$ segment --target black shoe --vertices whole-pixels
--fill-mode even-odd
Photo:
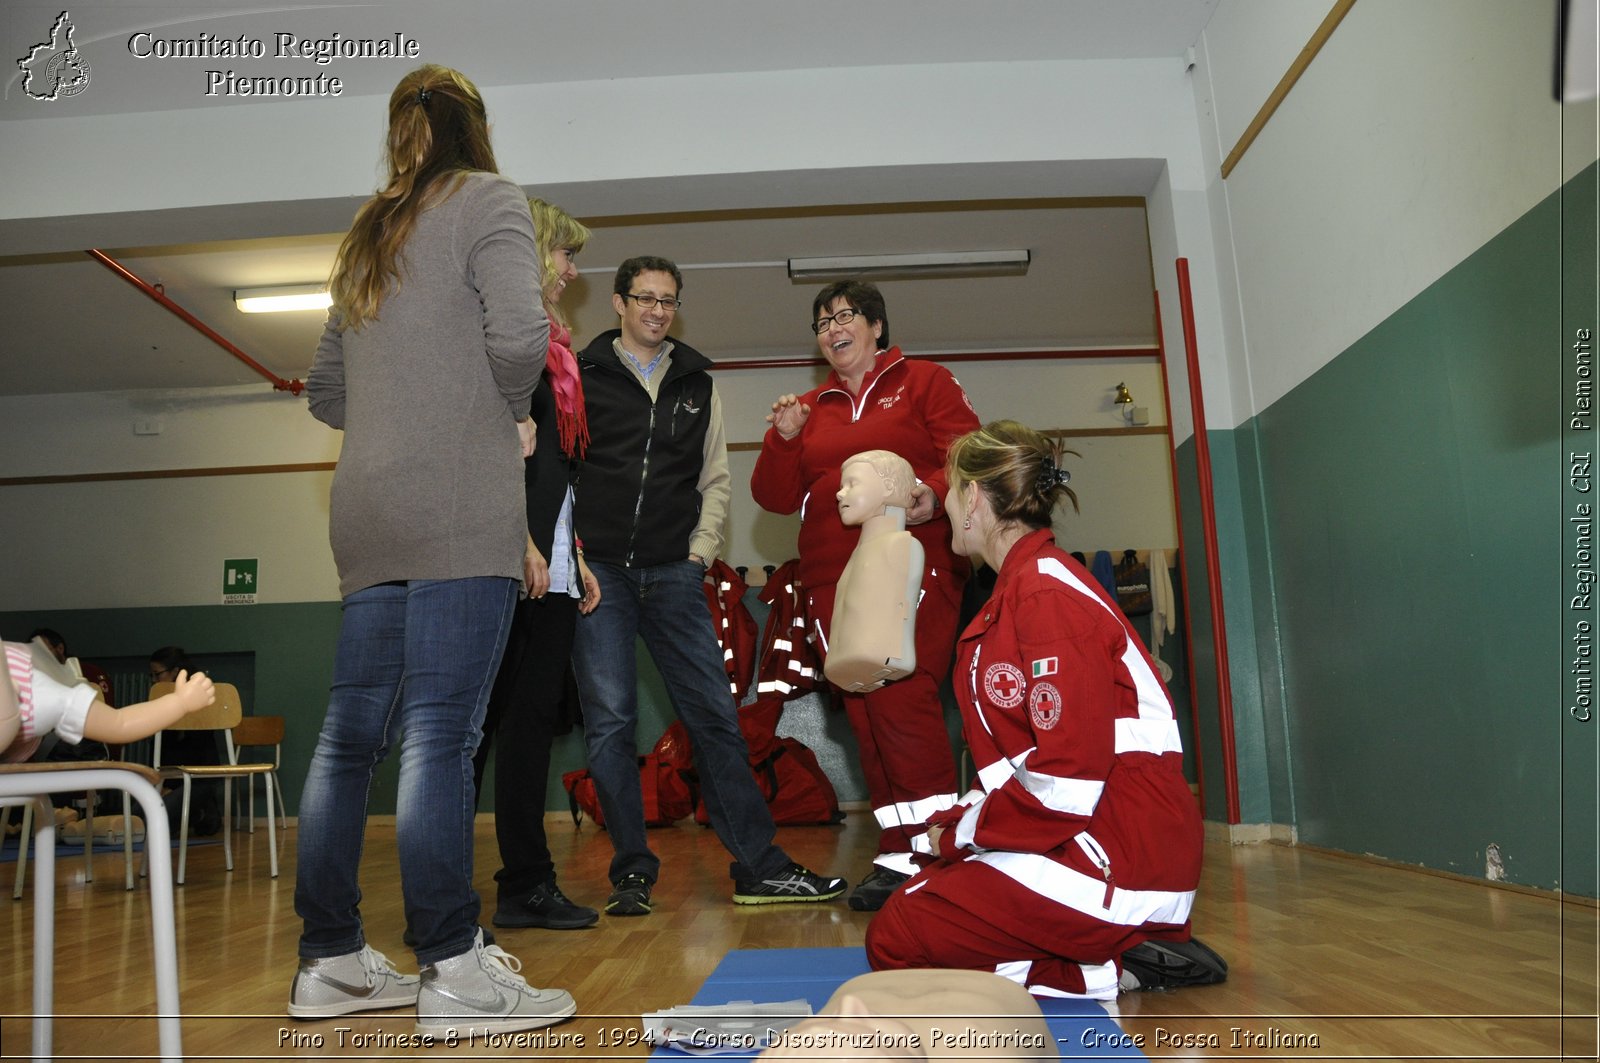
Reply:
[[[403,933],[403,942],[407,947],[415,948],[417,944],[417,940],[409,925]],[[494,944],[494,935],[489,929],[480,927],[483,938],[483,944],[485,947]]]
[[[848,900],[849,908],[858,911],[876,911],[880,909],[891,894],[913,876],[878,865],[874,865],[873,870],[865,877],[851,894]]]
[[[492,922],[497,927],[534,927],[559,930],[587,928],[598,922],[600,914],[592,908],[576,905],[564,895],[555,881],[551,880],[518,897],[503,897],[499,900]]]
[[[637,873],[626,875],[614,884],[614,890],[604,906],[606,914],[614,916],[641,916],[649,914],[652,910],[651,896],[652,882],[643,875]]]
[[[744,905],[830,901],[842,895],[849,884],[843,879],[818,876],[799,864],[793,864],[762,880],[735,883],[733,902]]]
[[[1228,965],[1215,951],[1192,937],[1188,942],[1148,940],[1124,952],[1122,956],[1123,973],[1121,985],[1124,990],[1161,990],[1220,983],[1227,979]]]

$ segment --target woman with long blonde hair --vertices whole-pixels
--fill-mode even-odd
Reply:
[[[305,1020],[415,1004],[417,1033],[518,1031],[562,1020],[576,1009],[566,991],[534,989],[516,973],[521,964],[482,938],[472,877],[472,759],[521,581],[526,530],[520,460],[532,431],[528,410],[545,360],[549,323],[536,299],[540,275],[531,217],[519,186],[497,173],[483,100],[468,78],[429,64],[404,77],[390,96],[386,184],[359,212],[337,255],[330,286],[335,299],[306,386],[312,415],[345,435],[330,499],[330,535],[344,602],[329,703],[300,806],[296,908],[304,923],[288,1012]],[[394,741],[402,741],[397,817],[402,889],[422,976],[405,976],[365,943],[358,878],[369,786]]]
[[[544,827],[551,750],[555,733],[564,733],[581,722],[563,715],[565,682],[579,614],[589,614],[600,604],[601,588],[582,557],[572,519],[574,464],[587,447],[588,431],[581,382],[568,328],[558,312],[562,294],[577,274],[575,259],[588,240],[589,230],[561,208],[537,198],[529,200],[544,280],[542,295],[552,327],[543,386],[534,394],[532,414],[537,427],[535,452],[525,460],[527,537],[524,575],[529,596],[518,605],[483,726],[484,736],[475,761],[479,791],[491,749],[495,758],[494,801],[496,834],[503,867],[496,872],[497,900],[493,925],[566,930],[590,927],[600,919],[596,909],[575,904],[560,890]]]

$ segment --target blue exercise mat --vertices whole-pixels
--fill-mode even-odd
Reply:
[[[773,1002],[805,998],[816,1013],[843,982],[870,971],[863,947],[730,950],[689,1003],[700,1005],[724,1004],[735,1001]],[[1062,1058],[1104,1058],[1145,1059],[1144,1053],[1125,1045],[1125,1035],[1100,1004],[1092,1001],[1036,998]],[[693,1054],[660,1046],[652,1052],[652,1058],[687,1061]],[[719,1054],[698,1057],[711,1061],[755,1060],[753,1055]]]
[[[19,843],[16,837],[8,837],[0,847],[0,863],[14,863],[18,858]],[[58,837],[57,852],[57,862],[82,853],[84,845],[67,843]],[[93,846],[94,853],[122,853],[125,847],[121,841],[113,843],[97,840]],[[219,834],[214,836],[191,837],[188,843],[191,848],[223,844]],[[138,836],[133,845],[133,852],[142,854],[144,847],[143,836]],[[175,851],[178,847],[178,839],[173,837],[170,844]],[[33,852],[30,847],[30,861]]]

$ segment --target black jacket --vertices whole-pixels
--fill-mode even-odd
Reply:
[[[543,381],[531,399],[531,415],[536,425],[536,446],[534,454],[525,460],[526,507],[529,532],[535,544],[548,561],[552,556],[554,531],[567,488],[572,478],[574,463],[562,451],[554,392],[547,381]]]
[[[687,345],[674,341],[670,364],[654,402],[612,347],[621,331],[610,330],[596,337],[578,356],[585,394],[590,442],[575,481],[575,519],[589,560],[640,568],[685,559],[700,515],[699,481],[704,462],[704,443],[709,424],[713,386],[708,371],[711,361]]]

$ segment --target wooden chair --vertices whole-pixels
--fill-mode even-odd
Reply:
[[[243,718],[239,693],[233,684],[218,682],[215,686],[215,704],[184,717],[166,730],[220,731],[224,739],[226,756],[224,764],[168,765],[162,762],[162,732],[155,736],[156,767],[162,778],[182,782],[183,788],[177,884],[185,884],[186,863],[192,784],[195,780],[221,779],[224,783],[222,826],[226,869],[231,872],[234,867],[231,838],[231,799],[233,779],[273,775],[276,766],[271,763],[239,763],[234,731]],[[276,838],[276,816],[273,805],[273,790],[269,787],[266,792],[271,878],[279,874]],[[150,687],[149,698],[153,700],[173,691],[172,683],[156,683]]]
[[[153,947],[159,1048],[163,1060],[181,1061],[182,1053],[170,843],[163,801],[156,786],[159,777],[150,769],[126,762],[89,762],[0,764],[0,807],[26,806],[35,809],[38,825],[35,865],[32,1054],[35,1059],[51,1059],[53,1040],[53,976],[55,956],[55,820],[48,794],[100,789],[119,789],[138,801],[147,823],[146,851],[158,854],[155,860],[146,859],[151,885]]]
[[[278,805],[280,829],[287,831],[286,806],[277,773],[281,766],[281,746],[286,730],[286,720],[282,715],[244,716],[234,728],[233,737],[236,747],[242,749],[254,747],[260,748],[271,747],[274,770],[265,777],[265,785],[275,791]],[[246,827],[250,833],[254,833],[254,779],[245,782],[248,799]]]

